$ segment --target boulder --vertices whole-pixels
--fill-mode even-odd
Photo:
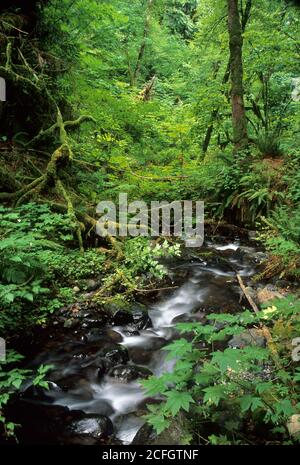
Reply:
[[[241,349],[247,346],[251,346],[264,347],[266,346],[266,340],[262,333],[262,330],[254,328],[252,328],[245,331],[244,331],[238,335],[236,335],[228,342],[228,346],[232,348],[237,348]]]
[[[112,406],[109,402],[104,399],[99,399],[97,400],[93,399],[93,401],[85,405],[84,410],[86,414],[101,415],[103,415],[107,417],[111,416],[114,412],[114,410]]]
[[[147,378],[152,375],[152,372],[147,368],[141,366],[133,365],[120,365],[114,367],[109,370],[108,375],[108,376],[117,380],[121,382],[125,382],[127,383],[134,380],[142,378],[143,379]]]
[[[132,310],[133,321],[133,325],[137,330],[141,330],[146,329],[152,327],[152,322],[145,307],[140,306]]]
[[[147,423],[143,425],[137,433],[132,442],[132,444],[137,445],[182,445],[186,444],[187,437],[189,436],[187,421],[183,414],[179,414],[172,420],[170,426],[160,434],[157,434],[151,426]]]
[[[72,329],[78,326],[79,322],[79,321],[73,318],[69,318],[64,321],[64,328],[68,329]]]
[[[46,389],[40,386],[35,386],[32,384],[23,391],[21,395],[21,398],[41,402],[51,402],[54,400],[55,394],[61,392],[61,388],[55,383],[51,381],[48,381],[48,389]]]
[[[266,286],[262,289],[258,290],[257,295],[257,300],[259,304],[264,304],[277,298],[283,299],[282,298],[284,297],[281,293],[276,290],[272,289],[271,288]]]
[[[51,404],[39,403],[25,400],[21,400],[14,405],[14,410],[10,416],[11,420],[22,425],[22,426],[18,432],[18,438],[21,443],[26,445],[43,444],[61,444],[63,434],[67,427],[67,425],[74,421],[80,420],[84,417],[84,413],[76,410],[70,410],[66,407]]]
[[[297,438],[300,438],[300,414],[295,414],[291,416],[287,425],[288,430],[290,435]]]
[[[129,348],[130,360],[135,364],[140,365],[144,365],[150,363],[152,358],[155,356],[155,352],[153,352],[150,350],[145,349],[142,347],[131,347]]]
[[[115,367],[113,366],[125,364],[129,361],[129,357],[127,348],[123,346],[117,344],[113,344],[100,350],[97,355],[105,361],[107,367]]]
[[[96,415],[92,414],[90,415],[86,415],[82,419],[71,422],[66,429],[64,436],[63,444],[74,444],[95,445],[100,444],[102,439],[107,439],[108,437],[113,435],[113,425],[110,419],[103,415]]]
[[[121,326],[133,323],[133,317],[131,313],[125,310],[119,309],[117,311],[113,313],[112,318],[112,324],[115,326]]]
[[[122,336],[118,333],[110,329],[93,328],[92,327],[86,335],[87,342],[91,343],[100,342],[104,342],[118,343],[122,342]]]

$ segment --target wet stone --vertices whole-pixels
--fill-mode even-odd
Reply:
[[[83,329],[88,329],[92,328],[99,327],[101,328],[103,325],[103,321],[97,319],[89,318],[84,318],[82,322],[81,327]]]
[[[23,400],[15,405],[15,408],[11,415],[11,420],[22,425],[18,433],[18,438],[22,444],[62,444],[62,436],[68,424],[73,421],[83,418],[84,414],[83,412],[76,410],[70,410],[66,407],[50,404],[32,402]]]
[[[100,350],[98,353],[99,356],[104,359],[107,364],[108,365],[113,366],[127,363],[129,360],[128,350],[124,347],[120,345],[111,345],[111,346]]]
[[[108,375],[110,377],[118,380],[122,382],[128,382],[141,378],[141,379],[145,379],[152,375],[152,372],[148,369],[144,367],[135,365],[119,365],[109,370]]]
[[[69,329],[71,329],[77,327],[79,323],[77,320],[70,318],[64,321],[64,328]]]
[[[117,343],[115,344],[122,342],[122,336],[117,332],[112,329],[108,329],[92,328],[86,335],[86,340],[91,343],[96,342],[102,342]]]
[[[142,365],[150,363],[155,353],[156,352],[151,352],[150,350],[146,350],[140,347],[131,347],[133,348],[129,348],[129,350],[130,360],[135,364]]]
[[[132,314],[133,318],[133,322],[134,326],[137,330],[141,330],[146,329],[152,327],[152,322],[148,314],[147,310],[140,308],[133,310]]]
[[[244,331],[240,334],[235,336],[228,342],[228,346],[232,348],[237,348],[241,349],[247,346],[255,346],[262,347],[262,348],[266,346],[266,340],[264,336],[262,335],[262,331],[258,329],[252,328],[251,329]]]
[[[97,364],[97,368],[95,374],[97,379],[100,379],[104,376],[108,369],[108,365],[106,361],[102,359],[100,359]]]
[[[38,401],[43,402],[53,402],[53,399],[56,393],[61,392],[61,388],[55,383],[51,381],[48,381],[48,385],[49,389],[45,389],[39,386],[30,385],[21,395],[21,398],[25,399]]]
[[[175,324],[185,322],[197,322],[197,321],[202,324],[206,324],[207,323],[207,319],[206,315],[204,311],[197,311],[197,312],[190,314],[183,314],[179,315],[172,320],[172,324]]]
[[[122,329],[122,333],[126,336],[138,336],[140,335],[139,331],[132,327],[128,326],[127,326],[123,328]]]
[[[78,374],[75,374],[64,377],[61,377],[61,378],[57,380],[57,382],[61,389],[66,392],[75,388],[78,387],[80,380],[80,375]]]
[[[112,316],[112,324],[115,326],[120,326],[129,324],[133,322],[133,318],[132,314],[127,311],[123,310],[117,310]]]
[[[97,445],[103,439],[107,438],[113,434],[113,425],[111,421],[108,417],[100,415],[86,415],[83,419],[74,421],[68,426],[65,435],[65,443],[70,444],[74,444]]]
[[[85,413],[90,414],[103,415],[108,417],[112,415],[114,412],[114,410],[110,403],[108,402],[104,399],[97,399],[99,400],[94,400],[94,401],[87,404],[84,408]]]
[[[107,332],[107,336],[115,343],[120,343],[122,342],[123,338],[120,333],[117,332],[111,329],[108,329]]]

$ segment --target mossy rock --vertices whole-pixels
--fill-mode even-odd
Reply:
[[[147,423],[144,424],[140,429],[133,440],[132,444],[141,445],[186,445],[190,436],[188,428],[188,422],[183,414],[180,414],[173,418],[169,427],[159,434],[156,433],[152,426]]]

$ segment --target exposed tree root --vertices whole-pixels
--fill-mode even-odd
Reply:
[[[83,122],[88,121],[95,122],[94,118],[90,116],[86,115],[81,115],[78,119],[71,121],[63,121],[60,112],[58,108],[59,115],[56,122],[50,127],[45,130],[43,129],[32,139],[25,145],[33,145],[42,139],[55,133],[56,130],[59,130],[61,143],[67,143],[67,137],[66,128],[74,128],[80,126]],[[62,142],[63,138],[64,142]]]
[[[66,202],[68,215],[70,219],[71,223],[75,224],[75,228],[80,250],[82,253],[84,250],[82,236],[81,230],[84,229],[84,225],[78,221],[71,199],[62,182],[59,178],[56,183],[57,190],[61,193]]]
[[[102,253],[104,251],[111,254],[115,255],[118,261],[122,260],[124,256],[120,241],[113,237],[109,235],[105,238],[111,245],[113,249],[101,249]],[[97,224],[97,220],[91,216],[87,213],[83,213],[83,212],[73,207],[76,217],[80,222],[81,226],[81,230],[84,230],[86,226],[90,226],[93,230]],[[57,203],[53,202],[48,202],[56,209],[61,212],[65,212],[69,210],[66,204]]]
[[[80,250],[83,250],[82,232],[84,229],[84,224],[88,224],[95,228],[96,222],[91,216],[80,213],[74,208],[72,198],[62,178],[62,169],[66,168],[73,160],[73,155],[71,146],[68,139],[67,130],[78,127],[86,121],[96,122],[91,116],[83,115],[76,119],[64,121],[60,110],[56,103],[55,99],[50,93],[43,75],[37,74],[24,55],[21,47],[17,46],[18,39],[11,36],[6,38],[5,62],[0,67],[0,74],[8,81],[19,87],[27,89],[34,95],[40,96],[47,99],[51,108],[51,112],[56,110],[56,121],[46,129],[41,129],[29,142],[19,143],[28,150],[32,147],[36,146],[42,140],[49,137],[55,140],[58,138],[59,147],[53,152],[43,174],[24,187],[17,186],[16,192],[4,192],[0,193],[0,200],[12,202],[19,205],[30,199],[39,197],[42,193],[48,189],[54,190],[65,203],[65,209],[74,227],[79,244]],[[122,249],[116,239],[109,236],[106,239],[110,242],[118,258],[122,258],[123,254]],[[19,55],[20,61],[17,65],[14,64],[13,59],[15,52]]]
[[[79,222],[70,196],[60,177],[60,172],[62,168],[66,167],[71,163],[73,156],[72,150],[68,140],[68,136],[66,131],[66,127],[77,127],[85,121],[94,121],[92,117],[84,116],[72,121],[64,121],[59,108],[57,107],[57,118],[55,123],[50,128],[43,130],[34,138],[29,142],[32,144],[38,141],[42,138],[53,133],[58,129],[60,146],[54,151],[47,166],[44,174],[28,185],[14,193],[4,193],[0,194],[0,199],[4,200],[9,199],[15,200],[17,206],[23,203],[30,198],[35,198],[40,194],[48,187],[53,187],[57,192],[59,196],[63,198],[66,204],[66,209],[71,222],[74,226],[81,252],[83,249],[82,231],[84,228],[83,224]]]
[[[41,92],[41,85],[38,78],[31,68],[30,68],[28,64],[24,65],[19,65],[19,68],[24,68],[27,75],[29,71],[33,74],[34,78],[35,79],[31,79],[21,74],[15,72],[13,68],[12,61],[12,41],[8,41],[6,49],[6,61],[5,66],[0,66],[0,72],[2,77],[13,82],[21,82],[39,92]]]

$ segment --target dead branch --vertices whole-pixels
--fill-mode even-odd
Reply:
[[[244,284],[240,275],[238,274],[237,273],[237,278],[240,286],[244,294],[250,305],[256,314],[259,312],[259,308],[258,307],[248,292]]]
[[[262,323],[260,323],[260,328],[261,326],[262,333],[266,340],[272,356],[272,358],[277,368],[281,370],[283,368],[281,362],[280,364],[280,360],[278,352],[269,329]],[[240,275],[238,274],[237,273],[237,278],[240,286],[242,290],[250,305],[256,314],[260,313],[259,312],[259,308],[258,307],[249,294],[246,288]]]

